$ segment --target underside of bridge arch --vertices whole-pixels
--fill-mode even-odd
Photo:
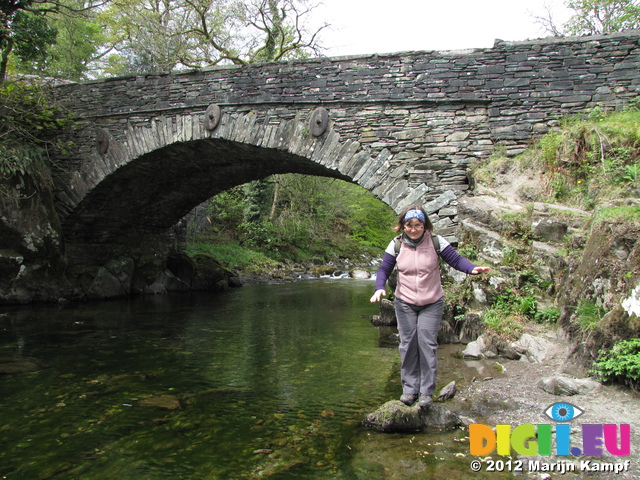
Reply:
[[[97,244],[102,243],[127,243],[140,235],[157,234],[167,231],[196,206],[216,194],[235,186],[266,177],[273,174],[292,173],[331,177],[351,181],[347,176],[303,157],[279,149],[267,148],[221,139],[203,139],[187,142],[175,143],[143,155],[131,161],[103,178],[63,220],[63,229],[67,243]]]

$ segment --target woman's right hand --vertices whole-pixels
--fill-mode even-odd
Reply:
[[[382,296],[386,296],[386,290],[382,289],[378,290],[377,289],[372,297],[371,296],[370,302],[373,303],[380,301]]]

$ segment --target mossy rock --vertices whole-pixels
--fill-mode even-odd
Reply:
[[[398,432],[435,431],[440,431],[453,430],[463,423],[458,416],[442,406],[437,404],[432,404],[429,408],[421,409],[417,403],[412,406],[408,406],[397,400],[393,400],[384,404],[374,412],[366,416],[364,423],[365,426],[381,432],[391,433]]]
[[[310,273],[315,276],[323,276],[332,275],[333,273],[336,269],[334,266],[328,265],[315,265],[310,268]]]
[[[195,268],[195,277],[192,283],[192,288],[198,290],[223,291],[229,288],[235,282],[231,280],[234,278],[234,273],[222,266],[213,256],[206,254],[197,254],[192,258]]]

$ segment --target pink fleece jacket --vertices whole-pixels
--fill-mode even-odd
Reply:
[[[398,282],[395,294],[398,298],[408,303],[420,306],[434,303],[444,296],[444,292],[442,286],[437,254],[434,247],[431,235],[425,235],[423,239],[415,249],[404,245],[397,256]]]

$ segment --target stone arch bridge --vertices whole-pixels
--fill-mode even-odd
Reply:
[[[534,136],[548,132],[561,118],[600,104],[607,108],[621,108],[640,92],[640,31],[606,36],[558,38],[512,43],[497,40],[493,48],[443,52],[430,51],[334,58],[321,58],[238,67],[222,67],[174,74],[135,76],[59,86],[53,90],[58,102],[76,115],[76,128],[67,135],[78,146],[70,156],[54,158],[58,190],[56,199],[66,245],[140,245],[140,238],[163,234],[199,203],[227,188],[272,174],[291,172],[334,177],[360,184],[397,211],[413,201],[426,204],[442,232],[455,225],[455,200],[469,188],[467,168],[499,146],[511,155],[522,151]]]

